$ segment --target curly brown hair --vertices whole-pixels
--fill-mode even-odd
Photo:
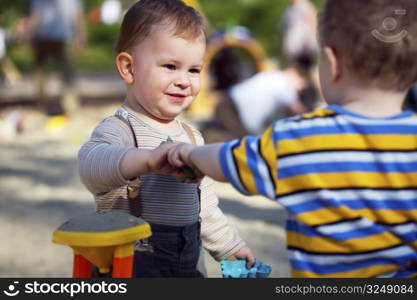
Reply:
[[[375,84],[382,89],[401,91],[407,90],[417,82],[417,0],[327,0],[324,4],[324,8],[320,16],[319,33],[322,46],[330,46],[342,57],[346,68],[361,80]]]
[[[142,41],[148,36],[155,25],[161,25],[172,26],[174,36],[180,36],[186,39],[194,39],[205,33],[205,21],[201,14],[191,7],[186,5],[182,0],[140,0],[130,7],[125,15],[121,25],[118,40],[116,46],[116,53],[127,51]]]

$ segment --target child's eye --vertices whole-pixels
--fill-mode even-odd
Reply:
[[[198,74],[202,71],[200,69],[194,68],[192,69],[190,69],[189,72],[192,73]]]
[[[173,64],[167,64],[163,65],[163,67],[168,69],[169,70],[176,70],[176,66]]]

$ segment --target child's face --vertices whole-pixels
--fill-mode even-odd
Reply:
[[[173,36],[171,31],[161,26],[156,26],[148,37],[133,49],[131,54],[133,59],[132,68],[133,75],[132,92],[134,96],[134,100],[141,106],[150,117],[161,120],[172,120],[185,109],[189,106],[198,94],[200,89],[200,75],[203,65],[203,60],[205,49],[205,40],[203,34],[198,38],[193,40],[187,40],[177,36]]]

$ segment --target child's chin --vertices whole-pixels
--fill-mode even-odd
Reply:
[[[180,113],[181,112],[168,112],[164,114],[159,116],[156,116],[157,118],[163,121],[168,121],[166,122],[174,120]]]
[[[185,105],[180,105],[176,107],[172,107],[171,109],[164,112],[164,117],[173,119],[177,117],[179,115],[184,111],[185,111],[188,106],[186,107],[183,106]]]

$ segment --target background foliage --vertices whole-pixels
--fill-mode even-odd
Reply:
[[[211,26],[211,32],[233,25],[242,25],[247,27],[264,48],[269,57],[280,59],[281,30],[280,25],[284,11],[291,1],[289,0],[199,0],[203,12],[207,17]],[[91,17],[94,11],[105,0],[83,0],[87,21],[88,45],[86,50],[75,57],[76,66],[85,72],[100,72],[113,70],[114,53],[113,49],[116,40],[119,24],[109,25],[92,22]],[[0,14],[7,29],[22,17],[28,14],[29,8],[29,0],[0,0]],[[30,44],[11,41],[8,46],[8,52],[19,68],[25,71],[31,71],[32,60]],[[127,8],[132,0],[122,0],[124,8]],[[313,0],[318,8],[322,0]]]

